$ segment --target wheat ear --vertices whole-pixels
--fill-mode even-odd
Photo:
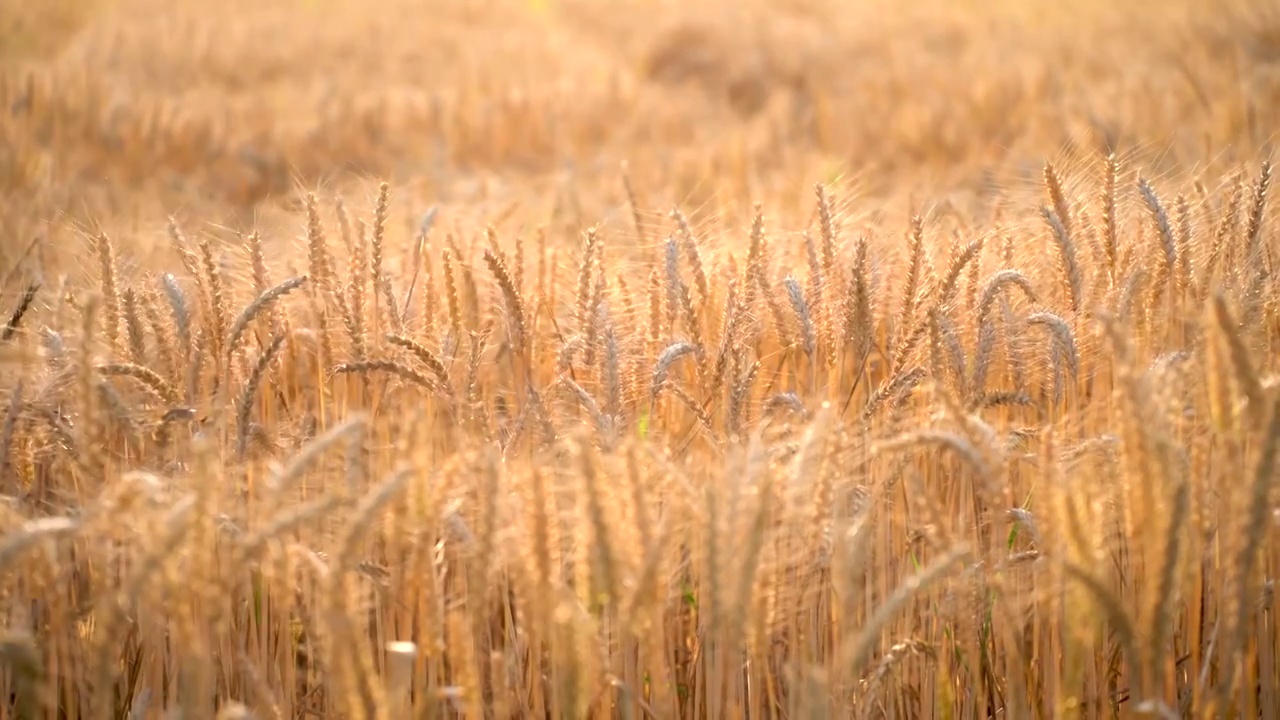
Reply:
[[[1078,313],[1082,307],[1083,280],[1075,249],[1066,224],[1056,211],[1046,207],[1042,207],[1041,212],[1046,222],[1052,230],[1061,261],[1062,271],[1067,286],[1069,302],[1073,313]]]
[[[512,344],[521,354],[526,347],[526,320],[524,302],[505,262],[490,249],[486,249],[484,253],[484,259],[490,271],[498,282],[505,303],[511,330]]]
[[[677,223],[688,262],[694,279],[695,285],[703,302],[707,301],[710,295],[709,284],[696,237],[685,215],[677,208],[673,208],[670,215]]]
[[[1263,161],[1258,179],[1254,186],[1254,196],[1247,222],[1244,236],[1247,250],[1247,258],[1252,261],[1257,248],[1260,244],[1269,188],[1272,176],[1272,167],[1270,161]]]
[[[342,374],[382,372],[398,376],[412,383],[433,391],[437,389],[437,384],[428,377],[422,374],[406,365],[390,360],[368,360],[341,364],[333,367],[332,371],[334,375]]]
[[[237,455],[242,460],[246,455],[249,435],[250,417],[257,391],[268,369],[283,345],[285,338],[284,333],[277,333],[259,358],[246,381],[239,400],[237,416]]]
[[[37,294],[41,286],[39,282],[28,284],[14,309],[10,314],[8,319],[0,333],[0,342],[8,342],[14,337],[24,317],[32,307]]]
[[[1105,176],[1102,196],[1104,231],[1103,247],[1107,263],[1108,276],[1113,284],[1117,279],[1116,275],[1118,258],[1118,196],[1120,168],[1120,163],[1115,153],[1110,153],[1105,160]]]
[[[259,314],[265,311],[269,311],[278,300],[302,286],[307,280],[307,276],[303,275],[289,279],[263,291],[240,312],[233,323],[226,342],[228,357],[235,354],[240,338],[245,330]]]
[[[99,233],[96,237],[96,249],[98,253],[103,312],[105,313],[103,320],[106,334],[114,352],[118,350],[119,334],[121,316],[120,297],[118,286],[115,251],[113,243],[106,233]]]
[[[452,385],[447,367],[436,355],[423,345],[409,338],[393,334],[388,334],[383,337],[390,343],[410,351],[414,356],[436,375],[442,387],[448,390]]]
[[[110,363],[98,365],[96,369],[105,376],[123,376],[130,377],[140,382],[147,387],[164,402],[171,405],[179,402],[178,392],[156,372],[147,367],[131,363]]]
[[[911,346],[919,336],[916,332],[915,313],[918,300],[925,258],[924,247],[924,221],[922,216],[914,215],[911,222],[910,251],[909,261],[900,308],[895,331],[896,339],[892,342],[893,352],[893,365],[897,368],[903,367]]]

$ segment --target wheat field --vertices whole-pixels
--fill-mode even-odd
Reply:
[[[288,718],[1280,718],[1280,640],[1274,582],[1280,571],[1280,240],[1269,142],[1280,125],[1280,7],[1272,0],[1081,2],[822,0],[276,0],[0,0],[0,719]]]

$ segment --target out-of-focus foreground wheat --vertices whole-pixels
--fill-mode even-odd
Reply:
[[[686,3],[669,0],[160,2],[156,0],[0,1],[0,718],[811,717],[1280,717],[1275,577],[1280,573],[1279,239],[1267,143],[1280,118],[1280,11],[1262,0],[1087,3],[798,0]]]

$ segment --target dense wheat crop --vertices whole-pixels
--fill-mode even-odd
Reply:
[[[1267,0],[1084,3],[842,0],[278,1],[0,0],[0,718],[925,718],[1280,717],[1280,644],[1274,583],[1280,571],[1280,230],[1268,144],[1280,118],[1280,10]]]

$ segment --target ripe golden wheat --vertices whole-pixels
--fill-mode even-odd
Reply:
[[[989,75],[958,91],[931,57],[844,89],[843,51],[814,42],[791,67],[775,47],[748,63],[726,33],[678,28],[657,44],[636,82],[574,74],[590,47],[546,61],[581,95],[485,98],[482,91],[516,69],[504,50],[458,94],[402,111],[325,98],[306,133],[256,105],[238,114],[248,129],[158,119],[161,105],[115,108],[94,80],[55,62],[22,75],[0,62],[0,219],[21,243],[0,245],[0,718],[483,718],[1280,717],[1275,579],[1280,573],[1280,307],[1273,169],[1256,135],[1277,112],[1207,70],[1168,70],[1194,88],[1171,99],[1152,89],[1098,129],[1104,151],[1053,153],[1054,54],[1029,82],[979,55]],[[447,142],[444,165],[509,171],[510,191],[432,186],[452,198],[422,216],[412,184],[393,173],[397,119]],[[1029,128],[1010,143],[1038,148],[1032,188],[973,173],[1020,120]],[[1196,108],[1198,93],[1219,99],[1165,159],[1127,150],[1128,133],[1179,138],[1170,108]],[[322,186],[324,167],[375,166],[385,178],[363,203]],[[905,178],[912,161],[958,178],[967,190],[930,205]],[[868,153],[869,178],[831,183],[819,155],[845,143]],[[256,215],[240,235],[158,208],[201,197],[196,208]],[[874,134],[836,102],[856,95],[869,117],[906,95],[902,122]],[[162,36],[156,53],[219,69],[226,58]],[[609,164],[546,181],[561,154],[587,160],[604,147]],[[986,17],[975,11],[919,42],[958,43]],[[283,33],[311,62],[341,43]],[[588,0],[564,0],[584,25],[607,29]],[[385,36],[389,47],[422,45],[406,31]],[[104,190],[86,180],[104,166],[115,173]],[[608,181],[617,203],[583,187]],[[165,187],[161,171],[201,189]],[[264,53],[265,76],[289,64]],[[1199,141],[1235,156],[1200,157]],[[472,8],[466,23],[498,22]]]
[[[90,716],[164,696],[197,715],[231,699],[273,716],[397,717],[402,713],[644,713],[663,717],[792,712],[917,715],[925,705],[951,706],[965,716],[990,712],[1104,715],[1126,703],[1197,715],[1274,709],[1275,450],[1280,439],[1280,400],[1267,358],[1277,337],[1266,212],[1271,166],[1181,207],[1177,232],[1154,185],[1110,156],[1097,163],[1096,192],[1069,198],[1048,164],[1044,205],[1017,208],[973,242],[943,250],[920,215],[904,231],[905,257],[841,224],[828,187],[816,186],[815,226],[798,247],[772,233],[762,206],[751,222],[746,257],[726,248],[715,258],[677,210],[667,240],[648,259],[608,260],[605,232],[583,233],[573,280],[489,228],[482,248],[428,235],[387,237],[389,186],[383,183],[370,226],[345,251],[329,241],[316,196],[305,198],[307,274],[276,283],[254,236],[245,239],[239,273],[169,225],[187,272],[124,282],[111,237],[97,235],[100,287],[54,299],[66,324],[24,333],[43,319],[25,299],[12,311],[6,343],[42,345],[44,361],[10,382],[3,427],[6,595],[31,631],[10,636],[6,683],[20,705]],[[443,275],[447,292],[406,302],[409,279]],[[403,277],[387,274],[388,257],[416,258]],[[632,289],[609,279],[648,276],[658,281]],[[577,289],[553,304],[553,286]]]

